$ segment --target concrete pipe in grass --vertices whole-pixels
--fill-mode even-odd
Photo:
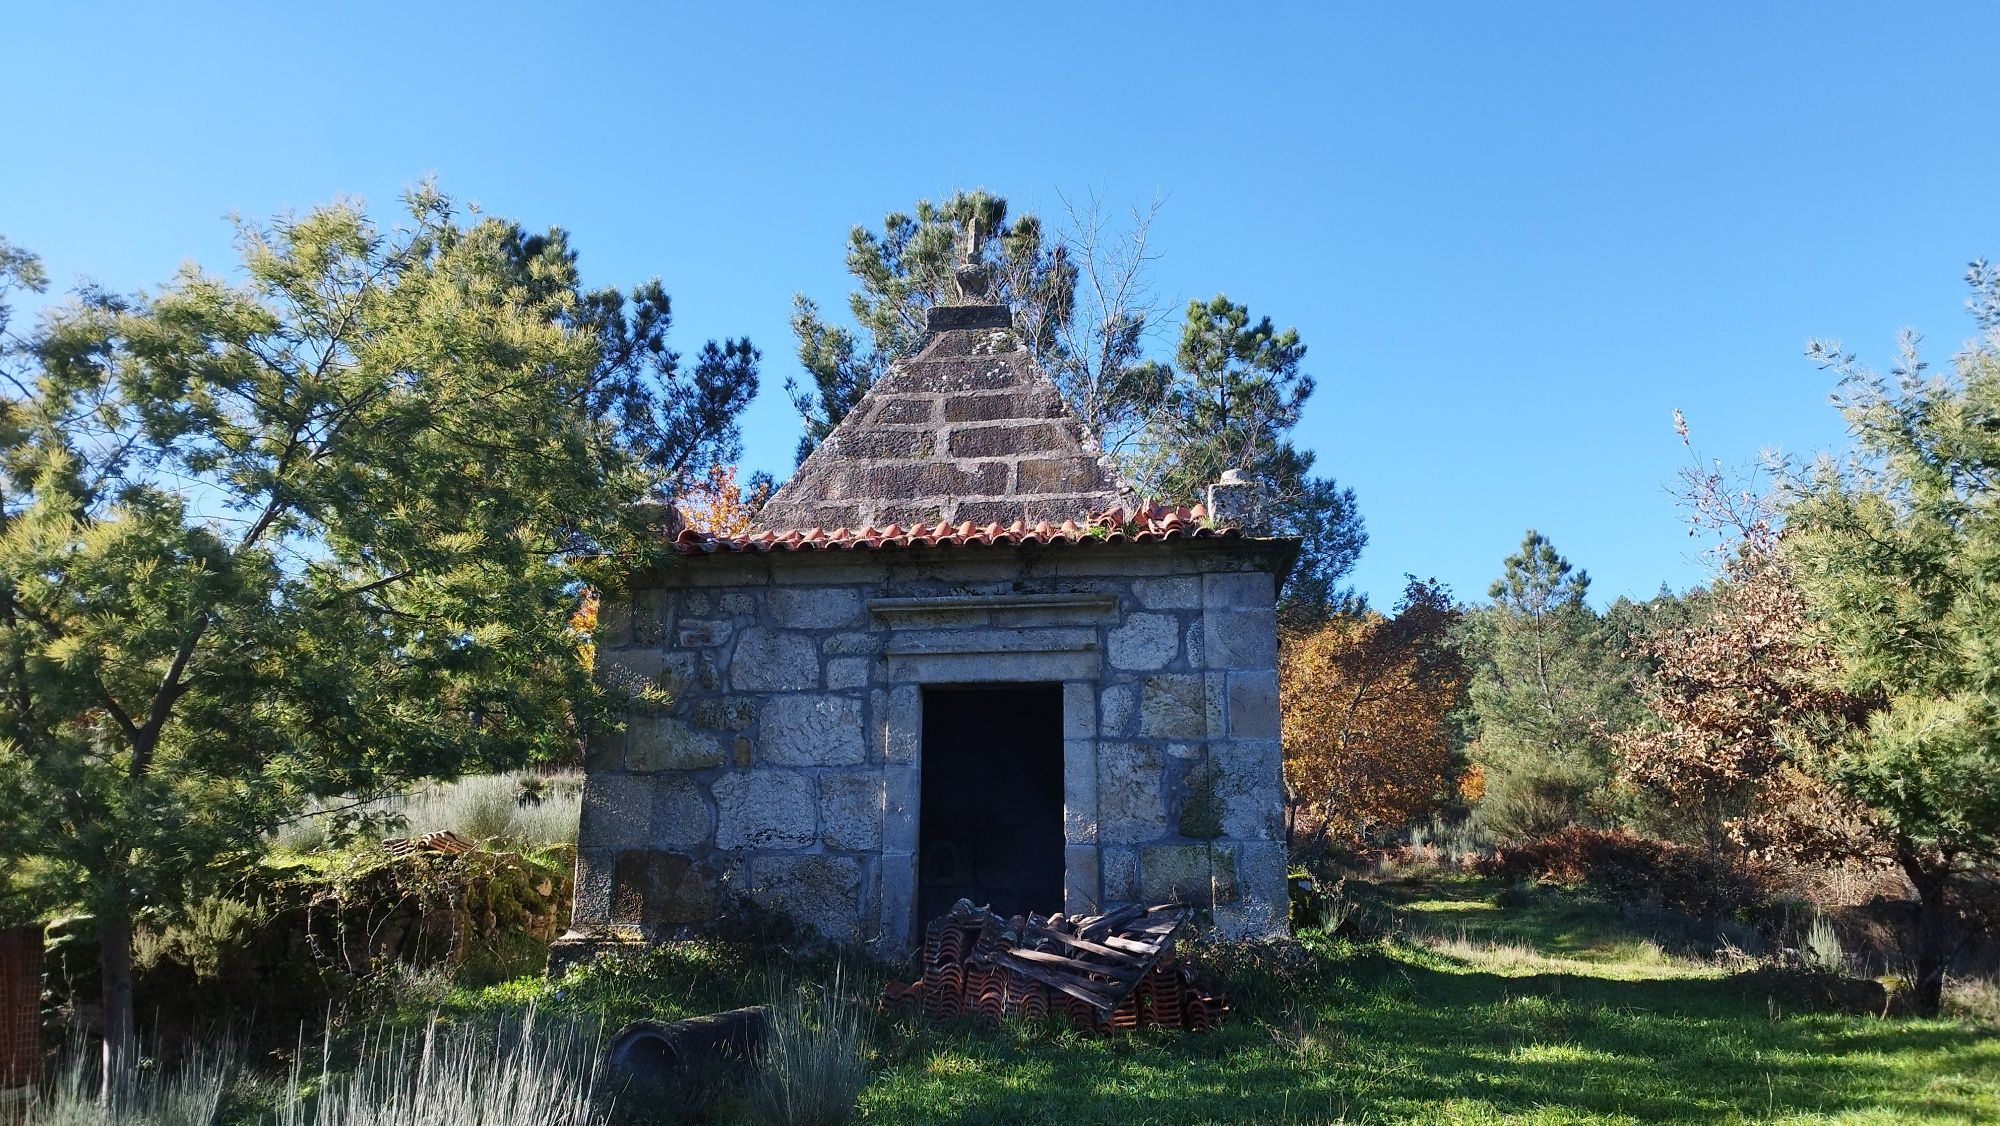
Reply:
[[[668,1083],[720,1068],[746,1069],[755,1063],[769,1032],[771,1013],[769,1006],[758,1005],[671,1022],[635,1021],[621,1028],[611,1040],[605,1059],[612,1072],[628,1080],[646,1083]]]

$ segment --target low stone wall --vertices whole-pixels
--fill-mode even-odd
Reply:
[[[581,829],[575,923],[580,932],[664,934],[711,921],[725,896],[738,893],[791,914],[830,938],[902,950],[913,938],[924,685],[1057,682],[1063,689],[1066,890],[1064,910],[1091,912],[1177,894],[1211,911],[1225,934],[1280,933],[1286,924],[1274,610],[1274,542],[1235,540],[696,557],[600,610],[598,661],[605,682],[633,699],[624,729],[591,738]]]

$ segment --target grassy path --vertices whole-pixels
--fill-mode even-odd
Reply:
[[[1427,942],[1352,943],[1307,936],[1310,963],[1245,973],[1252,987],[1238,990],[1239,1020],[1213,1037],[1146,1036],[1109,1040],[1023,1031],[914,1030],[891,1046],[892,1064],[863,1095],[864,1122],[1186,1123],[1191,1122],[1522,1122],[1543,1123],[1793,1121],[1884,1123],[2000,1121],[2000,1036],[1965,1023],[1789,1013],[1766,997],[1747,994],[1710,965],[1670,955],[1658,938],[1635,932],[1605,908],[1556,898],[1513,910],[1493,906],[1487,886],[1450,885],[1389,891],[1378,903],[1406,927],[1439,935]]]
[[[878,1069],[861,1097],[858,1119],[866,1123],[1105,1123],[1546,1123],[1718,1122],[2000,1123],[2000,1029],[1964,1021],[1891,1019],[1806,1012],[1727,977],[1711,962],[1677,953],[1716,943],[1557,892],[1523,897],[1472,882],[1358,888],[1372,919],[1405,937],[1359,942],[1307,932],[1295,960],[1226,947],[1210,954],[1237,1010],[1227,1026],[1207,1037],[1148,1032],[1105,1039],[1042,1028],[881,1021],[876,1040]],[[753,962],[738,948],[686,942],[655,950],[645,971],[556,988],[526,981],[488,991],[473,1008],[526,1001],[595,1012],[611,1020],[689,1015],[772,996],[774,975],[806,975],[798,965]]]

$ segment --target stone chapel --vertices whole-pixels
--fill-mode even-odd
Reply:
[[[1176,896],[1209,912],[1219,934],[1252,938],[1287,930],[1274,599],[1299,550],[1297,540],[1261,534],[1254,485],[1231,475],[1192,510],[1142,503],[1122,484],[1014,332],[1005,305],[935,307],[921,349],[892,366],[761,510],[750,534],[733,538],[676,530],[674,562],[600,606],[599,674],[633,697],[623,729],[590,738],[570,947],[665,937],[709,923],[737,895],[786,914],[830,939],[893,953],[911,948],[924,923],[964,896],[1001,912],[1089,913]]]

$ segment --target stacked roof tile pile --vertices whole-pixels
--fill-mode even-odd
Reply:
[[[1186,916],[1180,906],[1131,907],[1111,915],[1070,919],[1029,915],[1004,919],[963,901],[949,914],[928,924],[922,955],[922,975],[916,982],[889,984],[880,1003],[886,1011],[916,1013],[938,1020],[972,1016],[994,1025],[1004,1018],[1039,1020],[1053,1016],[1077,1027],[1107,1033],[1154,1025],[1203,1033],[1219,1025],[1227,1013],[1227,1002],[1197,982],[1193,968],[1173,957],[1173,941]]]

